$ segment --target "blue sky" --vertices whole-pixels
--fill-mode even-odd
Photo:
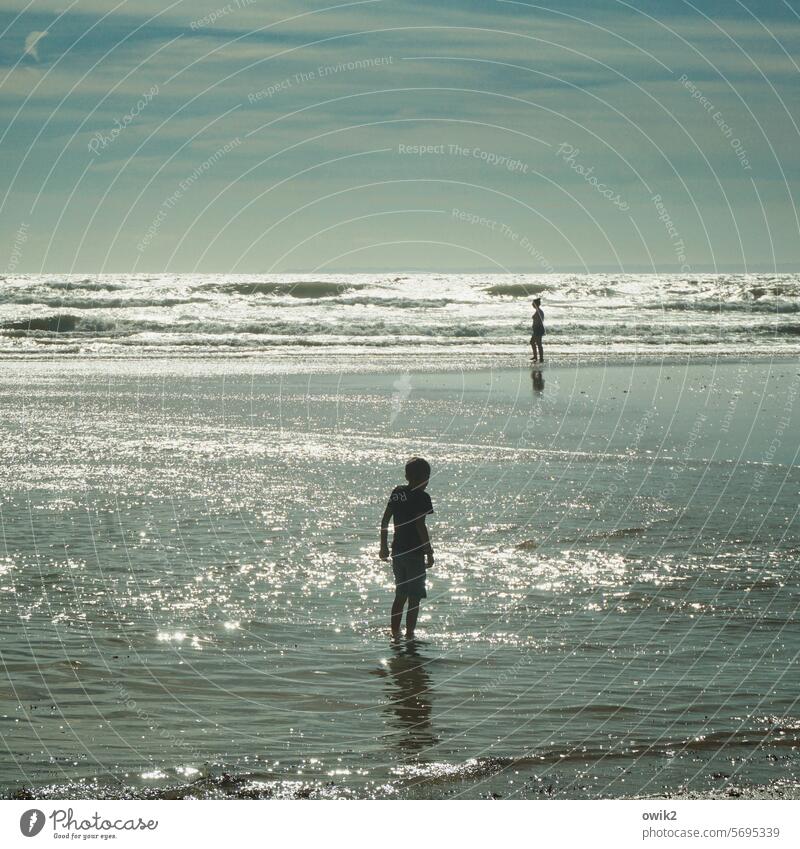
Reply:
[[[800,264],[798,177],[800,4],[794,0],[618,2],[416,2],[384,0],[340,4],[199,0],[172,3],[47,0],[30,3],[7,0],[0,15],[0,233],[0,272],[221,272],[408,270],[470,271],[655,270],[796,270]]]

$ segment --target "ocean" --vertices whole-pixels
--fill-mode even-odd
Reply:
[[[439,358],[452,367],[474,360],[517,356],[530,328],[529,297],[541,296],[546,315],[548,346],[554,354],[586,358],[679,355],[695,354],[700,345],[710,355],[769,356],[800,353],[800,275],[432,275],[381,276],[377,275],[37,275],[0,277],[0,356],[104,357],[198,357],[266,354],[302,359],[310,356],[383,361],[388,357]]]
[[[30,275],[0,281],[0,476],[0,795],[29,798],[609,798],[723,795],[795,796],[800,785],[798,525],[800,392],[800,278],[794,276],[334,276]],[[391,643],[388,633],[392,572],[377,556],[379,515],[412,454],[432,462],[430,532],[436,553],[415,643]],[[532,293],[541,295],[547,327],[544,367],[531,367],[527,345]]]

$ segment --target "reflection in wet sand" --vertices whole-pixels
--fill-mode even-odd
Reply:
[[[408,755],[415,755],[438,742],[431,723],[432,705],[432,682],[427,667],[431,661],[419,652],[420,641],[394,642],[391,647],[392,654],[382,664],[377,673],[387,681],[389,701],[386,708],[396,717],[399,734],[395,742],[396,747]]]

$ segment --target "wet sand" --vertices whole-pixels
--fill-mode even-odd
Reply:
[[[798,362],[558,365],[477,371],[412,371],[278,375],[253,363],[89,362],[58,369],[44,362],[8,364],[1,379],[3,556],[0,560],[0,713],[5,751],[0,779],[4,795],[43,798],[103,797],[668,798],[796,795],[800,733],[796,688],[797,534]],[[432,534],[438,555],[414,651],[391,649],[385,631],[392,580],[376,556],[377,522],[386,496],[413,453],[424,453],[434,465]]]

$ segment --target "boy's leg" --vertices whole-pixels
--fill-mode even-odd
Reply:
[[[535,362],[537,359],[537,352],[536,347],[535,340],[532,336],[530,342],[531,345],[532,351],[532,358]]]
[[[409,605],[406,617],[406,637],[410,638],[414,636],[419,610],[420,599],[409,597]]]
[[[391,610],[391,632],[396,635],[400,633],[403,609],[406,601],[406,595],[401,595],[398,590],[395,596]]]
[[[538,357],[539,361],[543,362],[544,358],[543,359],[543,354],[542,337],[537,337],[536,342],[538,350]]]

